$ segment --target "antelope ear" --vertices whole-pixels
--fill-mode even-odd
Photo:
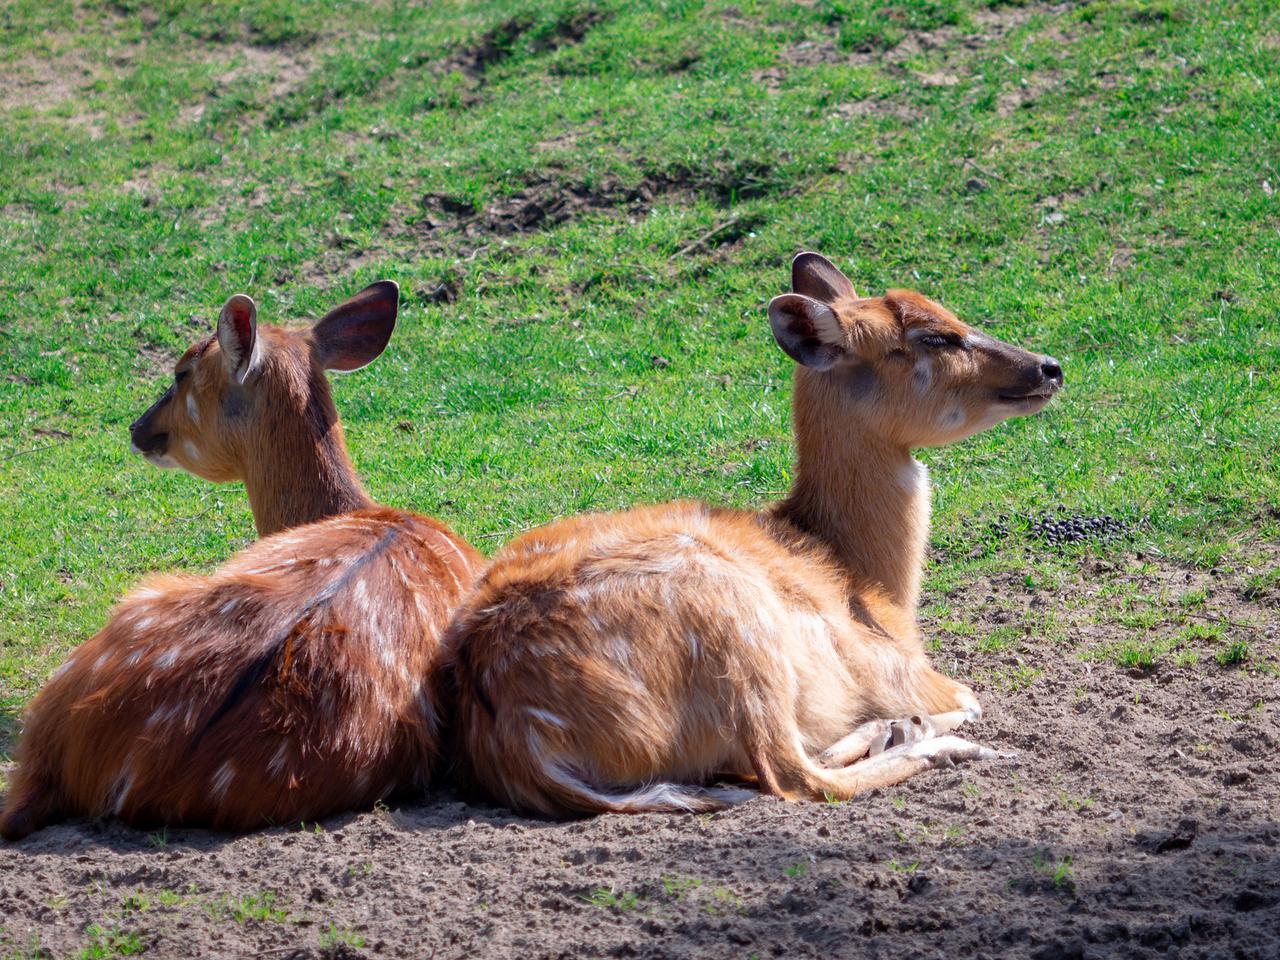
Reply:
[[[319,361],[325,369],[347,372],[358,369],[370,363],[383,352],[394,330],[398,310],[399,288],[394,281],[382,280],[368,286],[349,300],[327,313],[313,328],[313,338]]]
[[[792,264],[792,287],[794,292],[810,297],[826,304],[830,304],[843,297],[853,298],[857,296],[851,281],[829,260],[816,252],[802,252],[795,257]]]
[[[253,300],[245,294],[236,294],[228,299],[221,310],[217,327],[217,338],[228,373],[237,383],[243,384],[260,360],[260,353],[256,329],[256,307]]]
[[[830,307],[810,297],[798,294],[783,294],[772,299],[768,306],[768,314],[775,339],[785,352],[799,363],[818,371],[828,370],[848,354],[848,341],[837,317]]]

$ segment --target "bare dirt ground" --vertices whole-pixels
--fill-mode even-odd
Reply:
[[[111,824],[64,824],[0,849],[0,942],[7,955],[266,957],[787,957],[1280,958],[1280,722],[1276,693],[1276,588],[1129,559],[1103,571],[1086,559],[1075,582],[1039,592],[1020,577],[966,584],[947,597],[953,611],[976,612],[979,630],[1011,624],[1027,636],[994,650],[942,633],[940,664],[977,684],[988,713],[968,734],[1017,757],[929,773],[901,786],[841,804],[789,804],[763,797],[722,813],[702,816],[607,816],[564,824],[530,819],[444,792],[426,802],[234,838],[188,829],[148,835]],[[1195,621],[1227,623],[1227,637],[1181,644],[1177,660],[1161,656],[1154,668],[1126,670],[1111,657],[1087,662],[1079,654],[1132,636],[1132,630],[1108,621],[1109,599],[1121,594],[1161,601],[1191,595]],[[1248,666],[1220,664],[1215,656],[1234,638],[1250,642]],[[1062,635],[1042,638],[1036,626],[1045,607],[1061,616]]]

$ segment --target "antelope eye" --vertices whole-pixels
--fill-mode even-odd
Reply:
[[[917,342],[922,345],[931,348],[956,347],[960,346],[960,340],[954,336],[933,334],[930,334],[919,337]]]
[[[174,378],[176,383],[181,384],[190,374],[190,369],[185,369],[180,371],[175,372]]]

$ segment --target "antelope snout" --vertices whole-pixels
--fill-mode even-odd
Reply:
[[[156,432],[152,429],[149,415],[144,415],[133,422],[130,426],[131,449],[135,452],[142,455],[162,455],[166,453],[168,442],[168,433]]]
[[[1046,384],[1055,391],[1063,386],[1064,378],[1062,367],[1056,359],[1050,356],[1042,356],[1040,362],[1040,372]]]

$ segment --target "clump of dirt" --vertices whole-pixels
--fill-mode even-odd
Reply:
[[[265,80],[268,86],[268,103],[279,101],[300,89],[316,65],[316,51],[307,48],[267,47],[243,44],[204,49],[201,55],[210,61],[238,61],[237,65],[217,77],[220,90],[224,91],[237,83],[247,80]],[[203,113],[202,109],[199,114],[192,114],[191,119],[198,120]]]
[[[842,118],[861,117],[891,117],[907,124],[919,121],[923,115],[922,111],[908,104],[886,98],[851,101],[836,106],[834,113]]]
[[[789,67],[810,67],[827,64],[843,64],[880,67],[902,72],[908,61],[940,49],[946,52],[937,68],[914,74],[916,81],[926,87],[948,87],[956,85],[967,70],[965,63],[966,53],[982,49],[1039,15],[1059,15],[1071,9],[1072,3],[1031,2],[1023,4],[996,4],[974,12],[972,16],[976,31],[970,33],[951,25],[925,29],[908,29],[900,41],[886,49],[868,44],[850,50],[842,47],[836,37],[802,41],[784,50],[781,55],[783,66],[759,72],[756,76],[771,89],[779,89]],[[1003,117],[1018,107],[1032,102],[1058,82],[1056,75],[1035,76],[1003,98],[997,106]],[[1047,34],[1057,38],[1065,51],[1074,37],[1053,27]],[[830,29],[838,31],[838,23]]]
[[[550,23],[539,24],[533,17],[526,15],[514,17],[488,30],[473,42],[460,46],[442,59],[432,60],[424,57],[411,63],[412,67],[427,65],[442,76],[460,75],[466,84],[463,90],[450,92],[451,102],[460,107],[467,107],[479,102],[490,70],[515,55],[521,41],[527,37],[529,49],[536,55],[547,55],[563,47],[579,43],[592,28],[606,19],[604,12],[593,10],[580,10],[567,13]]]
[[[999,117],[1009,117],[1019,110],[1032,107],[1046,94],[1057,88],[1061,84],[1061,79],[1057,71],[1048,70],[1032,74],[1021,81],[1017,87],[1000,93],[997,97],[996,110]]]
[[[3,84],[5,105],[9,108],[29,108],[42,112],[55,108],[73,97],[78,97],[96,81],[102,72],[100,66],[88,60],[81,54],[66,52],[50,58],[40,58],[30,55],[8,62],[0,71],[0,80]]]
[[[450,237],[479,238],[527,233],[549,229],[593,212],[611,212],[634,217],[644,216],[660,201],[702,196],[725,208],[746,200],[785,188],[771,166],[747,162],[721,168],[713,165],[701,170],[682,167],[650,173],[634,184],[612,179],[591,182],[561,179],[553,175],[536,177],[516,191],[478,208],[466,198],[431,192],[421,198],[419,216],[405,225],[416,236],[448,246]],[[734,243],[759,223],[758,219],[738,217],[721,225],[698,244],[710,248]]]
[[[463,46],[439,62],[439,70],[446,74],[456,71],[475,81],[481,81],[486,70],[511,56],[517,41],[534,22],[530,17],[518,17],[507,21],[487,31],[473,43]]]

